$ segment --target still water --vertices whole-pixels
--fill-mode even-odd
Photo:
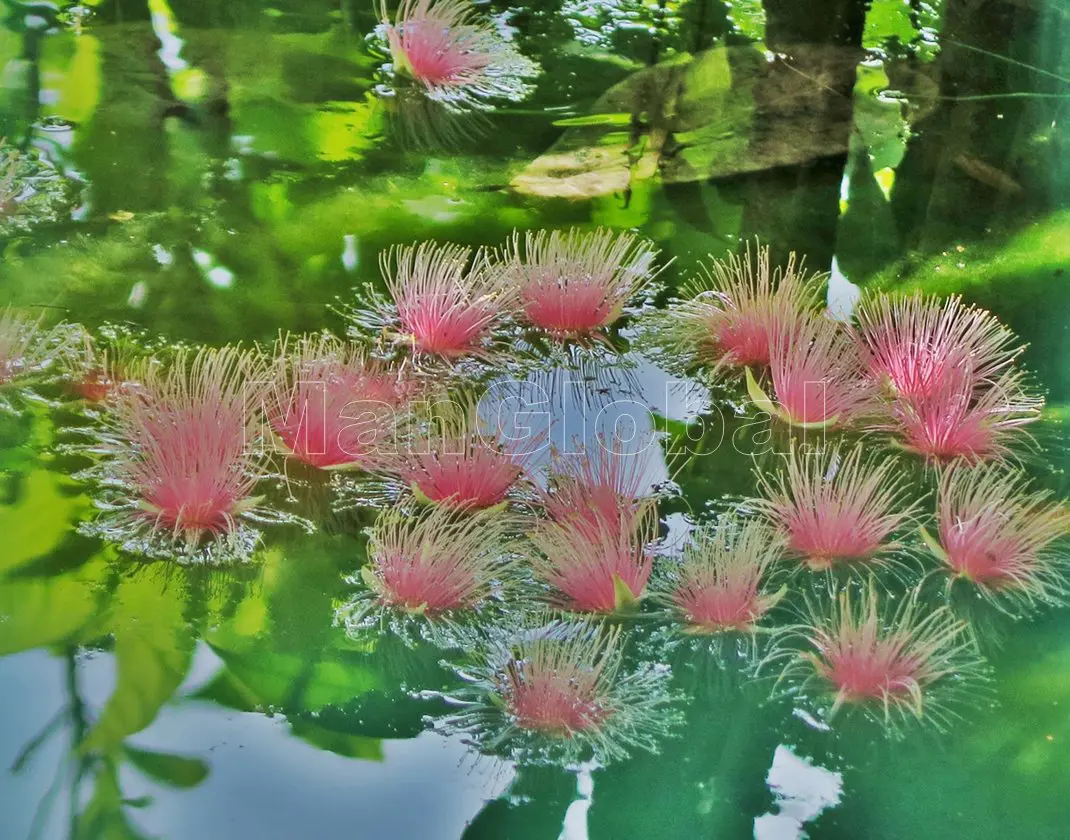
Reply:
[[[272,342],[281,331],[345,330],[339,311],[379,284],[379,251],[420,238],[497,247],[515,230],[601,226],[638,231],[661,249],[659,307],[702,261],[758,237],[780,262],[794,250],[815,270],[832,272],[828,302],[848,312],[859,287],[955,293],[994,312],[1029,345],[1021,361],[1048,399],[1026,465],[1040,487],[1068,496],[1065,417],[1070,396],[1070,132],[1070,9],[1063,0],[686,0],[477,4],[514,48],[522,73],[483,110],[412,106],[392,73],[377,10],[362,0],[87,0],[73,4],[5,0],[0,38],[0,134],[21,151],[20,191],[0,208],[0,302],[106,330],[116,326],[169,342]],[[457,653],[387,632],[348,637],[337,616],[366,557],[370,507],[319,515],[319,530],[272,528],[250,562],[220,569],[140,560],[76,529],[94,515],[90,491],[71,476],[85,465],[62,446],[66,428],[82,423],[78,407],[58,397],[0,416],[0,838],[78,838],[524,838],[1059,838],[1070,821],[1070,612],[1046,608],[1022,620],[992,615],[981,642],[993,679],[946,732],[915,728],[898,739],[856,720],[830,726],[701,644],[661,647],[652,623],[636,620],[625,655],[670,666],[678,725],[657,747],[614,762],[528,763],[441,726],[460,682],[446,662]],[[641,469],[649,486],[673,484],[659,508],[664,552],[710,511],[755,491],[750,452],[730,443],[742,421],[724,399],[639,343],[629,354],[586,348],[523,374],[548,399],[546,436],[626,433],[644,444]]]

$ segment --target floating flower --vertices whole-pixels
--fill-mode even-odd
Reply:
[[[915,593],[905,598],[893,613],[881,609],[875,588],[871,585],[862,597],[850,589],[841,591],[830,612],[824,615],[811,608],[810,625],[790,634],[801,640],[805,650],[782,650],[773,657],[786,657],[788,661],[781,678],[800,681],[803,689],[816,688],[833,696],[829,717],[844,707],[854,707],[884,724],[896,725],[901,722],[928,717],[939,726],[947,723],[952,714],[954,700],[967,690],[971,680],[981,680],[984,669],[966,622],[957,620],[946,606],[926,612]]]
[[[649,489],[646,473],[646,462],[641,453],[622,453],[617,444],[610,444],[602,437],[598,437],[596,448],[568,456],[558,456],[552,463],[546,486],[538,489],[540,503],[554,522],[582,521],[596,530],[600,524],[628,523],[630,518],[619,516],[620,511],[634,511]]]
[[[941,392],[949,378],[958,378],[966,371],[974,382],[992,382],[1025,348],[1016,344],[1015,335],[988,311],[963,304],[960,297],[954,296],[942,302],[916,293],[908,297],[880,294],[863,299],[857,310],[857,341],[870,376],[887,387],[892,395],[909,400],[928,399]]]
[[[469,0],[402,0],[393,20],[389,17],[384,0],[381,5],[381,17],[390,49],[395,75],[411,80],[421,87],[428,98],[459,112],[490,109],[492,99],[521,100],[532,89],[524,80],[538,75],[538,65],[518,52],[490,21],[483,21]]]
[[[556,337],[583,337],[614,323],[622,316],[626,304],[648,285],[656,273],[654,263],[657,252],[650,243],[630,233],[618,233],[600,228],[588,233],[573,229],[565,233],[558,231],[526,232],[522,248],[517,232],[503,257],[503,271],[509,283],[514,287],[523,319],[532,325]]]
[[[14,410],[6,392],[14,391],[31,394],[25,387],[47,376],[51,368],[73,352],[75,345],[74,339],[76,334],[69,325],[61,324],[49,329],[43,328],[41,317],[35,318],[7,306],[0,314],[0,409]]]
[[[767,367],[774,336],[783,331],[791,333],[802,319],[813,313],[826,275],[806,273],[793,254],[785,266],[771,268],[769,247],[759,247],[753,256],[749,246],[744,256],[730,254],[725,260],[713,260],[710,268],[701,267],[702,276],[682,287],[684,301],[668,309],[658,319],[661,325],[659,332],[673,352],[685,354],[701,365]]]
[[[658,741],[669,734],[680,718],[670,708],[672,697],[667,689],[671,674],[666,666],[644,665],[628,672],[624,669],[620,627],[608,628],[577,620],[556,620],[540,617],[535,627],[526,627],[504,639],[494,640],[489,650],[462,666],[460,674],[469,683],[462,695],[471,697],[464,710],[439,724],[445,731],[463,731],[490,752],[505,747],[517,761],[565,763],[591,759],[604,763],[628,756],[633,749],[656,751]]]
[[[379,465],[392,454],[394,431],[407,398],[407,388],[394,373],[369,360],[362,349],[328,335],[283,339],[276,348],[275,371],[266,413],[279,442],[290,457],[321,469],[355,468],[368,469]]]
[[[1015,438],[1023,433],[1023,427],[1039,418],[1044,399],[1029,394],[1024,386],[1022,374],[1017,371],[1006,371],[990,385],[979,386],[969,371],[962,370],[957,374],[947,376],[942,385],[930,396],[913,400],[897,400],[891,407],[892,421],[875,427],[894,432],[906,449],[922,455],[934,462],[949,462],[960,458],[971,463],[1004,458],[1011,454]]]
[[[746,372],[748,393],[755,405],[763,411],[789,424],[804,428],[827,428],[846,425],[869,413],[873,405],[874,390],[864,377],[861,360],[854,345],[835,321],[823,316],[811,316],[786,329],[775,332],[770,345],[770,375],[774,400],[765,394],[748,367]]]
[[[1059,604],[1067,596],[1066,557],[1052,549],[1053,543],[1070,535],[1070,513],[1064,505],[1051,502],[1049,492],[1030,492],[1028,478],[1018,470],[1006,470],[1000,465],[972,468],[959,466],[943,471],[939,481],[936,540],[923,530],[926,542],[953,577],[971,582],[979,593],[998,603],[1004,601],[1027,606],[1039,601]]]
[[[509,303],[496,272],[491,270],[485,252],[478,252],[473,259],[471,249],[456,245],[425,243],[392,248],[380,255],[381,270],[396,307],[396,321],[403,340],[411,345],[415,352],[449,359],[485,355],[485,342]]]
[[[496,588],[510,575],[512,565],[509,533],[512,521],[493,510],[464,515],[447,507],[436,507],[420,516],[411,516],[395,508],[381,513],[370,533],[369,564],[361,568],[361,579],[369,588],[374,603],[357,612],[349,623],[357,627],[373,606],[388,607],[407,613],[434,617],[446,613],[477,608],[493,596]]]
[[[437,405],[434,415],[424,420],[399,458],[398,472],[405,483],[421,501],[461,508],[475,509],[505,506],[513,490],[524,477],[529,460],[539,447],[539,439],[511,440],[502,438],[495,430],[487,429],[481,419],[477,402],[451,402]]]
[[[891,540],[892,535],[907,524],[917,511],[917,504],[908,504],[909,490],[894,459],[863,458],[863,445],[857,445],[845,454],[837,446],[824,455],[801,452],[793,447],[786,458],[786,469],[772,478],[760,473],[757,480],[765,496],[755,504],[783,536],[788,552],[799,557],[812,570],[834,569],[855,564],[883,564],[888,562],[887,552],[899,547]]]
[[[784,543],[766,523],[759,520],[741,521],[734,517],[726,517],[713,526],[699,528],[692,536],[692,542],[685,547],[679,564],[663,589],[662,597],[685,624],[689,633],[710,634],[725,632],[754,633],[758,623],[783,597],[785,590],[768,591],[766,578],[771,567],[781,555]]]
[[[97,479],[104,496],[100,504],[107,513],[85,528],[89,533],[119,542],[125,550],[148,555],[196,560],[242,558],[252,551],[260,535],[243,522],[272,516],[253,492],[264,473],[259,456],[258,408],[264,392],[253,374],[254,366],[249,353],[232,348],[178,351],[167,369],[153,360],[137,361],[128,372],[129,386],[115,390],[105,405],[99,442],[93,449],[103,461],[85,474]]]
[[[532,559],[538,576],[563,595],[569,609],[582,612],[611,613],[632,608],[643,595],[652,569],[653,555],[648,546],[655,536],[657,519],[655,505],[648,500],[632,510],[622,508],[609,517],[581,518],[543,524],[528,536],[538,551]]]

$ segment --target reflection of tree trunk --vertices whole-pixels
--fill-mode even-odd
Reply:
[[[1061,84],[1000,57],[1031,64],[1034,59],[1039,5],[1018,0],[947,0],[941,36],[941,51],[934,64],[941,98],[932,112],[919,122],[898,172],[892,199],[893,211],[908,246],[936,248],[962,234],[982,230],[1000,217],[1021,213],[1031,174],[1024,147],[1035,129],[1052,122],[1056,106],[1051,99],[1006,98],[999,95],[1014,91],[1058,92]],[[1047,182],[1047,166],[1032,167],[1042,191]]]
[[[745,237],[757,236],[770,243],[778,259],[792,249],[807,255],[812,268],[826,269],[831,263],[839,208],[839,194],[852,122],[852,97],[857,63],[861,56],[861,42],[868,0],[764,0],[767,47],[779,56],[754,90],[756,117],[749,139],[754,157],[763,155],[753,147],[766,143],[790,143],[793,139],[778,131],[778,124],[800,124],[797,114],[791,120],[781,117],[787,109],[805,107],[815,110],[805,121],[821,126],[828,155],[814,157],[797,165],[785,166],[748,176],[743,185],[744,212],[743,231]],[[795,87],[799,74],[820,82],[820,93],[802,105],[781,93],[786,88]]]

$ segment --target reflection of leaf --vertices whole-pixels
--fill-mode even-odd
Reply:
[[[110,762],[106,762],[101,765],[96,777],[93,795],[88,804],[79,816],[74,827],[72,840],[146,840],[145,835],[141,834],[127,819],[123,809],[123,798],[120,791],[115,766]]]
[[[62,641],[76,633],[93,615],[96,608],[96,590],[106,571],[106,555],[102,554],[73,573],[45,579],[20,579],[5,581],[0,587],[0,656]]]
[[[69,533],[69,525],[87,505],[83,496],[72,496],[64,490],[72,486],[70,480],[54,472],[38,469],[25,476],[20,486],[20,498],[12,505],[0,507],[0,531],[4,536],[4,551],[0,553],[0,572],[12,570],[54,549]]]
[[[351,758],[374,761],[384,761],[381,739],[334,731],[299,717],[295,717],[290,720],[292,733],[297,737],[320,749]]]
[[[239,654],[213,645],[213,649],[227,665],[227,678],[219,677],[196,695],[245,710],[258,707],[298,708],[313,711],[328,705],[343,703],[369,691],[381,688],[383,681],[378,673],[356,662],[328,659],[318,662],[310,662],[298,655],[280,654],[264,650]]]
[[[106,704],[96,724],[86,737],[82,749],[108,751],[115,748],[128,736],[146,727],[184,679],[191,662],[193,642],[186,629],[182,611],[186,593],[178,587],[186,578],[174,578],[169,580],[144,572],[122,580],[117,590],[114,611],[108,624],[115,636],[115,654],[117,665],[116,688]]]
[[[207,777],[209,770],[208,765],[201,759],[171,754],[155,752],[129,746],[125,746],[123,750],[125,757],[139,770],[156,781],[177,788],[193,788]]]

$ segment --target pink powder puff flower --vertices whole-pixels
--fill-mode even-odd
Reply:
[[[406,385],[393,373],[368,358],[362,349],[329,335],[281,339],[276,349],[272,388],[265,412],[279,442],[288,456],[320,469],[358,468],[367,469],[378,465],[392,454],[394,432],[398,416],[407,399]]]
[[[555,522],[584,521],[597,530],[600,524],[626,523],[631,520],[617,516],[620,510],[635,510],[640,500],[649,490],[646,474],[646,462],[641,453],[621,453],[618,446],[598,437],[596,449],[569,456],[557,456],[551,466],[547,486],[538,488],[540,504]]]
[[[781,539],[768,525],[759,520],[742,521],[735,517],[725,517],[714,527],[702,527],[695,532],[691,543],[685,547],[681,560],[662,596],[687,627],[687,632],[697,634],[713,634],[725,632],[754,633],[758,623],[784,596],[786,587],[774,592],[767,589],[766,580],[770,568],[780,558],[783,547]]]
[[[433,508],[423,515],[415,517],[397,509],[383,511],[371,531],[369,550],[370,563],[361,569],[361,578],[379,605],[431,617],[447,612],[477,608],[494,594],[495,586],[510,576],[512,565],[510,543],[511,520],[494,511],[481,511],[466,515],[445,506]]]
[[[508,299],[497,272],[491,270],[485,252],[479,251],[473,259],[471,249],[456,245],[427,242],[403,247],[392,247],[380,256],[381,271],[395,303],[402,336],[417,353],[452,359],[467,356],[485,355],[484,343],[508,306]]]
[[[555,231],[526,232],[522,248],[519,233],[515,233],[502,258],[504,274],[516,292],[522,318],[530,324],[556,337],[582,338],[611,325],[623,315],[625,306],[650,283],[657,272],[654,265],[657,252],[650,243],[631,233],[615,233],[608,229],[599,228],[588,232],[572,229],[566,233]]]
[[[486,428],[480,416],[478,403],[464,400],[437,405],[435,414],[422,422],[398,460],[400,476],[420,501],[470,509],[505,507],[512,491],[525,476],[528,463],[538,448],[538,440],[514,441],[500,438],[496,431]]]
[[[264,474],[259,457],[257,412],[264,390],[256,381],[249,353],[228,347],[220,349],[180,350],[167,368],[149,358],[131,365],[128,385],[114,391],[107,403],[100,445],[93,449],[105,459],[87,474],[97,477],[108,498],[118,495],[118,501],[101,503],[106,511],[113,511],[89,527],[89,533],[122,542],[124,549],[153,556],[182,556],[186,559],[241,558],[251,552],[260,535],[241,524],[245,518],[262,519],[269,514],[253,491]]]
[[[700,267],[703,276],[682,286],[685,301],[668,309],[659,319],[664,324],[660,331],[672,351],[686,354],[702,365],[766,367],[769,363],[773,337],[786,330],[790,333],[803,319],[814,313],[826,274],[808,274],[792,254],[786,266],[771,268],[769,247],[759,247],[753,255],[749,244],[743,257],[731,253],[725,260],[713,260],[710,268]]]
[[[836,322],[824,316],[812,316],[799,323],[778,331],[771,340],[770,370],[773,398],[765,394],[748,367],[746,373],[748,394],[758,408],[774,417],[797,427],[822,429],[846,425],[870,413],[874,405],[874,388],[863,376],[861,360],[854,345]]]
[[[857,327],[854,333],[869,375],[895,396],[908,400],[927,400],[942,391],[948,379],[958,377],[966,370],[974,382],[991,382],[1023,352],[1024,347],[1016,344],[1015,335],[988,311],[963,304],[960,297],[954,296],[942,302],[916,293],[908,297],[882,294],[862,299],[856,314]]]
[[[1018,606],[1030,606],[1037,602],[1062,603],[1068,594],[1065,554],[1051,550],[1052,543],[1070,536],[1070,513],[1064,505],[1052,502],[1050,492],[1030,492],[1028,478],[1019,470],[1007,470],[998,464],[973,468],[958,466],[942,471],[939,481],[936,540],[923,529],[922,537],[953,578],[971,582],[979,593],[998,604],[1005,601]]]
[[[643,595],[652,570],[653,558],[649,545],[654,538],[657,524],[656,506],[649,500],[633,510],[621,509],[608,519],[598,516],[594,522],[587,517],[546,523],[528,535],[537,552],[531,560],[537,575],[560,593],[569,609],[580,612],[613,613],[632,609]]]
[[[777,473],[774,478],[760,473],[757,479],[765,497],[754,503],[783,536],[788,552],[801,558],[811,570],[825,570],[860,564],[867,566],[889,563],[887,553],[899,546],[889,540],[892,535],[907,524],[917,511],[917,502],[907,504],[910,491],[894,459],[879,461],[873,457],[863,460],[863,446],[859,444],[845,454],[836,446],[824,455],[800,452],[793,446],[786,458],[786,470]]]
[[[873,427],[893,432],[904,448],[937,463],[946,463],[959,458],[972,463],[1008,457],[1011,453],[1015,437],[1023,434],[1023,427],[1039,418],[1044,401],[1026,392],[1021,372],[1007,370],[991,384],[978,384],[968,370],[948,375],[936,391],[928,397],[911,400],[896,400],[891,407],[892,421]]]
[[[5,392],[20,391],[28,396],[33,394],[24,387],[45,376],[58,363],[73,354],[78,333],[67,324],[61,324],[49,329],[43,328],[43,317],[35,318],[6,306],[0,313],[0,409],[13,411],[14,407]]]
[[[482,21],[469,0],[402,0],[392,22],[383,0],[380,15],[390,50],[395,73],[420,85],[428,98],[458,111],[488,110],[493,99],[518,100],[529,94],[531,87],[523,81],[538,74],[537,65],[519,53],[489,21]]]
[[[681,720],[671,708],[674,697],[668,690],[671,673],[667,667],[647,664],[631,670],[625,669],[620,627],[609,627],[575,619],[562,620],[537,615],[534,622],[500,638],[493,638],[458,669],[467,686],[457,694],[461,712],[438,723],[446,731],[463,732],[491,753],[504,747],[516,761],[566,764],[593,759],[601,764],[627,757],[633,749],[653,751]]]
[[[812,687],[831,693],[833,700],[827,715],[831,718],[845,706],[854,707],[883,724],[891,726],[927,717],[940,728],[951,719],[954,701],[970,697],[970,686],[984,681],[984,668],[966,622],[957,620],[946,605],[926,612],[915,592],[904,599],[893,613],[881,608],[875,587],[871,584],[859,604],[859,596],[850,589],[841,591],[828,614],[810,607],[810,625],[789,634],[802,640],[805,650],[782,650],[769,658],[785,657],[789,660],[780,678],[799,679],[804,689]]]

